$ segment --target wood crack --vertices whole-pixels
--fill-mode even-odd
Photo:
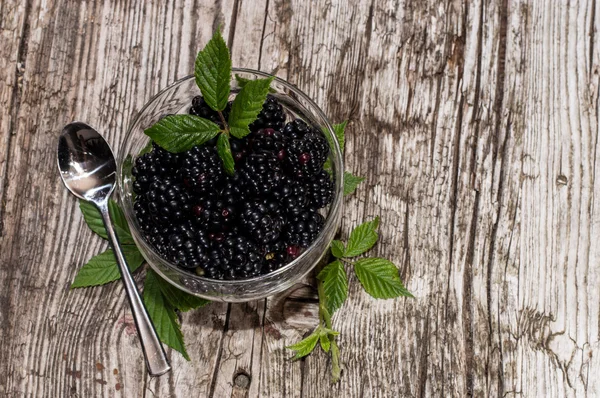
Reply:
[[[502,213],[502,204],[504,188],[507,142],[509,141],[511,125],[511,116],[510,111],[507,118],[507,122],[504,140],[502,144],[502,148],[498,148],[497,140],[500,133],[502,118],[502,112],[504,101],[504,88],[506,57],[508,15],[508,1],[504,0],[500,10],[499,43],[498,51],[495,100],[494,106],[496,118],[494,132],[492,139],[495,149],[492,155],[493,159],[492,166],[494,170],[499,151],[502,157],[500,167],[497,200],[498,207],[495,221],[492,227],[489,249],[489,257],[487,267],[487,275],[486,280],[488,325],[489,331],[488,338],[488,342],[490,349],[492,346],[493,321],[492,298],[491,300],[492,290],[493,266],[495,254],[495,249],[499,223]],[[500,360],[497,371],[498,394],[503,396],[504,388],[504,374],[502,346],[498,346],[500,350],[499,354]]]
[[[2,237],[4,232],[4,222],[6,210],[7,191],[10,179],[8,178],[9,166],[13,158],[13,153],[12,149],[16,136],[17,122],[20,109],[23,86],[22,76],[24,73],[24,67],[27,56],[28,42],[30,35],[30,30],[29,17],[31,13],[32,4],[32,0],[27,0],[25,4],[23,20],[23,25],[18,46],[17,55],[17,64],[15,70],[15,78],[9,108],[11,111],[7,144],[5,151],[6,155],[6,161],[4,165],[4,181],[2,181],[2,187],[0,201],[0,237]]]
[[[475,190],[475,197],[473,206],[468,245],[467,248],[467,254],[463,276],[463,302],[462,315],[464,339],[465,361],[465,383],[467,396],[474,396],[474,348],[473,335],[472,284],[472,277],[477,229],[479,211],[480,193]]]
[[[210,386],[208,397],[210,398],[214,397],[221,360],[223,351],[223,347],[225,336],[229,329],[230,316],[232,304],[228,302],[227,307],[227,311],[222,334],[219,343],[219,347],[217,353],[216,359]]]

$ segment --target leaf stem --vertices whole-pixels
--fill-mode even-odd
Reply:
[[[324,289],[324,285],[322,281],[318,281],[319,310],[320,326],[324,323],[327,329],[332,330],[332,326],[331,315],[327,309],[325,303],[326,297]],[[327,335],[331,345],[330,353],[331,351],[332,365],[332,382],[335,383],[340,380],[341,370],[339,364],[339,349],[335,340],[335,336],[331,334]]]
[[[221,121],[223,125],[223,130],[222,130],[229,138],[230,133],[229,132],[229,127],[226,121],[222,112],[223,111],[218,111],[218,114]]]
[[[352,261],[347,259],[348,258],[341,258],[337,259],[351,266],[355,266],[355,262]]]

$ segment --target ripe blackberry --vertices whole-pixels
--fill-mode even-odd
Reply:
[[[137,158],[131,171],[135,179],[132,185],[134,192],[138,195],[144,194],[148,189],[151,183],[159,178],[168,174],[168,170],[158,162],[158,157],[154,152],[149,152]]]
[[[264,265],[264,260],[258,247],[249,240],[241,235],[237,237],[230,237],[225,239],[216,245],[215,249],[210,252],[207,264],[202,268],[197,270],[197,273],[209,278],[218,279],[244,279],[260,275]]]
[[[192,213],[194,214],[197,224],[203,226],[204,229],[211,232],[221,232],[228,231],[235,222],[237,213],[235,206],[227,203],[213,194],[206,197],[196,202],[192,208]]]
[[[262,128],[268,128],[279,129],[284,126],[286,117],[282,106],[274,97],[269,95],[264,103],[261,111],[258,115],[256,120],[250,125],[250,130],[255,131]]]
[[[273,191],[273,196],[279,203],[282,209],[288,214],[298,214],[307,208],[310,202],[306,186],[301,182],[293,179],[287,176],[285,176],[277,189]]]
[[[154,142],[152,142],[152,152],[156,161],[161,167],[164,172],[163,174],[172,173],[178,168],[179,164],[179,154],[170,152],[164,149],[159,146]]]
[[[226,176],[224,181],[222,190],[220,192],[220,197],[226,204],[235,206],[246,201],[247,193],[242,180],[239,173],[236,173],[232,176]]]
[[[240,225],[258,244],[265,244],[276,241],[279,237],[285,224],[285,219],[277,202],[273,201],[249,201],[243,206],[240,218]]]
[[[314,241],[324,225],[324,217],[315,211],[305,211],[291,217],[288,222],[285,233],[285,238],[288,243],[292,245],[296,245],[302,248],[307,248]]]
[[[221,117],[220,119],[217,111],[215,111],[207,104],[202,96],[197,96],[193,98],[191,107],[189,110],[189,114],[201,117],[210,120],[215,123],[222,125]],[[232,101],[230,101],[222,112],[224,118],[226,121],[231,110]]]
[[[210,247],[210,243],[203,231],[199,230],[191,223],[185,223],[171,228],[168,238],[168,254],[171,260],[181,267],[187,269],[194,269],[205,266],[209,260],[208,251]]]
[[[288,139],[300,139],[304,137],[307,133],[317,131],[310,127],[301,119],[296,119],[286,124],[282,130],[283,135]]]
[[[259,196],[265,196],[279,186],[283,173],[278,159],[276,155],[270,152],[262,152],[258,153],[253,153],[248,156],[240,171],[240,177],[247,190],[250,195]]]
[[[309,178],[316,175],[321,171],[329,153],[329,148],[326,140],[323,135],[317,132],[310,132],[300,139],[294,139],[289,142],[287,146],[287,151],[286,162],[289,172],[293,175],[299,178]]]
[[[230,138],[230,145],[231,151],[235,162],[237,163],[241,161],[245,158],[248,153],[248,138],[239,139],[235,138]]]
[[[279,160],[283,160],[286,154],[285,149],[284,139],[282,133],[271,128],[259,129],[252,137],[251,145],[252,149],[256,152],[263,151],[268,151],[272,152],[276,154]]]
[[[326,171],[323,170],[307,182],[306,185],[311,207],[318,209],[327,206],[333,200],[334,190],[334,184],[330,176]]]
[[[204,146],[196,146],[183,154],[181,161],[181,168],[178,172],[180,179],[189,190],[200,196],[206,195],[214,190],[223,181],[224,173],[221,161],[214,147]]]
[[[287,252],[287,244],[283,241],[279,240],[263,246],[262,249],[264,260],[263,274],[269,273],[274,271],[280,268],[284,265],[288,263],[291,259]]]
[[[142,231],[146,233],[152,229],[153,225],[152,218],[147,206],[147,200],[142,196],[138,196],[135,201],[133,206],[135,214],[139,224]]]
[[[162,224],[168,224],[183,219],[189,215],[190,209],[190,198],[184,188],[170,179],[154,181],[150,186],[145,196],[148,203],[148,210],[155,222]]]

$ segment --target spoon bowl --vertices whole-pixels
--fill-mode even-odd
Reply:
[[[131,307],[149,374],[153,376],[158,376],[167,372],[171,369],[162,346],[132,277],[111,220],[108,204],[108,200],[115,187],[117,170],[115,158],[109,145],[97,131],[83,123],[75,122],[65,126],[59,139],[57,153],[57,162],[62,179],[67,189],[80,199],[91,202],[98,208],[105,227],[107,236],[112,247]]]
[[[65,185],[74,195],[83,200],[96,201],[108,198],[114,189],[116,180],[116,165],[115,158],[109,145],[97,131],[83,123],[76,122],[66,125],[59,139],[58,148],[58,166]]]

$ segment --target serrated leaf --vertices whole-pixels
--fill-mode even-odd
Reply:
[[[229,50],[219,30],[217,30],[210,41],[206,45],[203,50],[198,53],[195,63],[195,77],[196,83],[200,89],[206,103],[215,111],[221,111],[226,108],[230,91],[231,69],[232,65]]]
[[[242,88],[234,100],[232,106],[228,121],[231,135],[237,138],[242,138],[250,133],[249,125],[256,120],[257,116],[260,112],[267,96],[270,84],[273,79],[272,77],[265,79],[258,79],[247,82]]]
[[[331,347],[332,369],[331,373],[332,377],[332,383],[335,383],[339,381],[341,374],[341,369],[339,363],[339,349],[335,341],[336,340],[330,340],[331,342]]]
[[[304,339],[297,343],[293,345],[286,347],[291,350],[296,351],[296,355],[292,359],[296,360],[306,356],[311,353],[314,349],[319,339],[320,333],[319,327],[313,333]]]
[[[151,268],[147,273],[144,286],[143,298],[146,308],[161,341],[168,346],[181,353],[186,360],[190,360],[186,350],[183,337],[174,308],[165,298],[160,288],[160,277]]]
[[[125,245],[134,244],[126,219],[122,210],[114,200],[109,200],[108,206],[113,226],[121,244]],[[107,240],[107,235],[100,211],[90,202],[80,200],[80,209],[89,228],[101,237]]]
[[[344,153],[345,147],[345,129],[348,123],[348,121],[347,120],[343,122],[338,124],[335,124],[332,126],[341,150],[342,154]]]
[[[232,154],[230,146],[229,138],[224,134],[220,134],[218,138],[217,145],[217,151],[223,163],[224,169],[229,175],[233,175],[235,171],[235,163]]]
[[[327,333],[321,333],[319,337],[319,341],[322,349],[326,352],[329,352],[331,345],[331,343],[329,337]]]
[[[203,144],[215,137],[220,132],[220,127],[215,123],[197,116],[191,115],[170,115],[163,118],[143,132],[161,147],[170,152],[176,153],[186,151],[190,149],[194,146]]]
[[[244,87],[248,82],[252,81],[252,79],[245,78],[238,74],[235,74],[235,78],[240,89]],[[269,93],[276,93],[277,91],[270,87],[269,88]]]
[[[365,291],[373,297],[383,299],[395,298],[401,296],[413,297],[411,293],[405,288],[400,279],[396,266],[388,260],[380,258],[367,258],[356,261],[354,270]]]
[[[378,239],[378,235],[376,230],[379,224],[379,217],[376,217],[374,220],[366,222],[358,226],[351,232],[345,253],[345,257],[354,257],[364,253],[370,249],[371,249]]]
[[[79,270],[70,288],[78,288],[102,285],[120,279],[121,275],[118,268],[113,249],[109,249],[104,252],[93,257]],[[135,271],[142,265],[145,260],[135,245],[122,245],[122,249],[131,273]]]
[[[344,243],[338,240],[334,240],[331,244],[331,252],[333,256],[337,258],[341,258],[344,257],[345,248]]]
[[[187,293],[177,288],[168,282],[161,278],[158,278],[159,286],[164,297],[173,307],[183,312],[198,308],[210,303],[210,301]]]
[[[345,196],[352,194],[356,189],[361,182],[365,180],[365,178],[363,177],[355,176],[351,173],[346,171],[344,173],[344,185],[343,189],[344,195]]]
[[[328,313],[332,314],[343,305],[348,295],[348,282],[346,273],[343,265],[338,259],[324,267],[316,277],[322,282],[325,295],[325,303]]]
[[[139,153],[138,156],[139,157],[147,153],[151,152],[153,148],[152,144],[152,140],[148,140],[147,144],[142,149]]]

